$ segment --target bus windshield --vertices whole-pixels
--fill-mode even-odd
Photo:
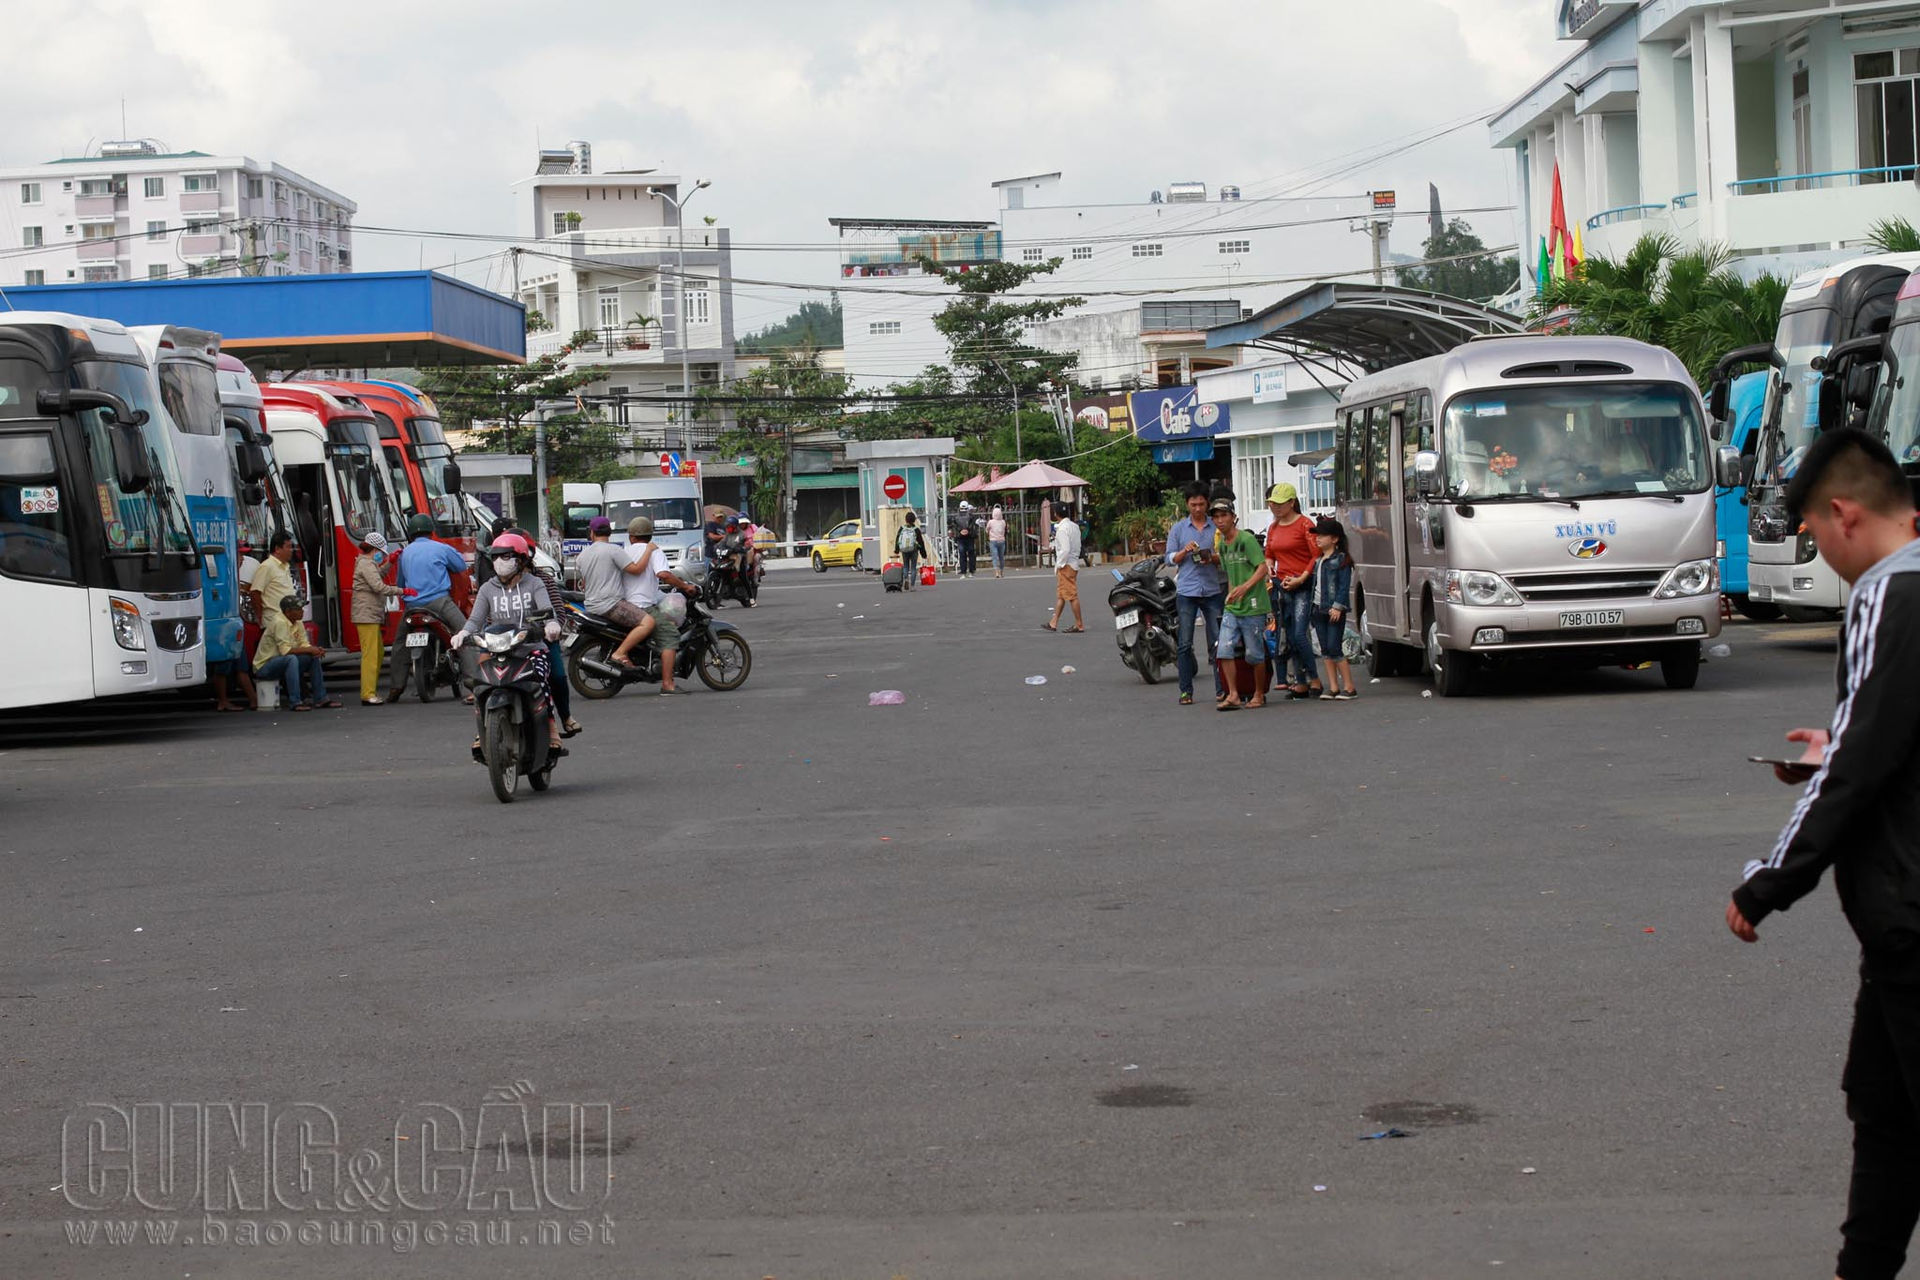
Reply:
[[[1889,332],[1882,398],[1879,408],[1881,429],[1889,447],[1902,465],[1920,464],[1920,322],[1898,324]]]
[[[421,478],[428,506],[436,521],[436,531],[443,536],[457,536],[470,532],[463,505],[447,486],[447,469],[453,460],[452,449],[447,445],[440,421],[429,418],[414,418],[408,420],[408,429],[412,439],[412,454]]]
[[[1772,449],[1764,439],[1756,473],[1770,483],[1781,484],[1791,479],[1806,449],[1818,435],[1818,389],[1821,376],[1811,363],[1832,349],[1839,324],[1838,312],[1826,309],[1814,309],[1782,315],[1775,343],[1786,363],[1778,375],[1778,393],[1782,400],[1776,411],[1780,434]]]
[[[109,555],[142,555],[166,552],[193,555],[193,546],[176,463],[160,405],[153,392],[154,378],[144,365],[100,360],[75,362],[72,370],[78,387],[112,393],[134,410],[144,410],[149,418],[139,429],[154,479],[143,492],[127,493],[118,485],[106,410],[85,410],[77,415],[84,429],[99,506],[106,521],[106,539]]]
[[[623,530],[633,517],[644,516],[652,518],[656,534],[698,529],[701,525],[700,505],[693,497],[664,498],[610,501],[607,512],[616,530]]]
[[[1474,390],[1457,396],[1446,407],[1443,435],[1448,496],[1476,501],[1570,499],[1641,494],[1697,493],[1707,489],[1710,480],[1705,433],[1690,390],[1668,383],[1583,383]]]
[[[237,497],[236,508],[236,530],[240,546],[262,549],[267,547],[274,527],[271,484],[277,481],[277,475],[272,473],[260,487],[261,501],[255,504],[247,500],[247,485],[241,481],[236,470],[232,477]],[[241,446],[249,442],[248,437],[235,427],[227,426],[224,430],[230,460],[236,459]]]
[[[602,515],[602,509],[596,505],[568,505],[565,509],[563,524],[563,537],[571,539],[586,539],[590,537],[590,526],[593,519]]]
[[[391,539],[398,538],[398,531],[389,528],[380,469],[373,451],[362,445],[330,443],[328,449],[341,491],[342,513],[347,532],[356,542],[363,540],[368,532],[378,531]]]
[[[176,358],[162,361],[157,368],[163,404],[176,426],[182,433],[216,437],[222,434],[223,417],[216,370],[212,365],[189,359]]]

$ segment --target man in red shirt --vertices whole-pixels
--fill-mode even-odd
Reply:
[[[1318,549],[1313,534],[1313,522],[1304,516],[1295,486],[1284,482],[1273,485],[1266,500],[1273,517],[1265,542],[1276,622],[1289,648],[1288,664],[1292,675],[1288,691],[1289,700],[1305,700],[1319,687],[1313,658],[1311,632],[1311,580]]]

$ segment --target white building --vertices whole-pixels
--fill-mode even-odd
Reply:
[[[1276,355],[1230,368],[1200,373],[1194,379],[1199,402],[1227,406],[1232,429],[1217,439],[1229,447],[1232,460],[1232,488],[1239,500],[1239,509],[1251,526],[1263,530],[1268,519],[1262,503],[1273,483],[1292,482],[1301,496],[1303,509],[1314,512],[1330,510],[1334,502],[1331,476],[1314,477],[1314,461],[1291,462],[1291,458],[1333,448],[1335,409],[1348,380],[1333,362],[1322,360],[1316,369],[1290,357]]]
[[[155,279],[199,275],[335,273],[352,270],[351,222],[358,207],[353,201],[276,163],[239,155],[215,156],[199,152],[163,153],[150,141],[106,142],[97,154],[0,170],[0,234],[5,237],[0,259],[0,286]]]
[[[858,387],[873,388],[916,375],[928,365],[948,362],[948,349],[931,319],[948,301],[937,278],[924,275],[913,260],[922,253],[951,266],[996,259],[1029,264],[1060,258],[1060,269],[1035,281],[1027,293],[1083,294],[1085,305],[1056,320],[1036,325],[1028,337],[1038,347],[1081,354],[1076,380],[1091,389],[1184,384],[1193,372],[1230,363],[1232,354],[1205,351],[1204,330],[1297,291],[1301,279],[1341,272],[1364,276],[1373,262],[1370,239],[1354,232],[1375,216],[1370,196],[1242,199],[1239,188],[1178,181],[1136,203],[1071,202],[1058,172],[995,182],[999,211],[995,222],[831,218],[842,240],[841,279],[847,367]]]
[[[588,396],[611,396],[614,420],[635,430],[637,446],[692,444],[680,397],[734,377],[734,336],[730,232],[706,223],[695,200],[705,183],[684,190],[681,178],[649,169],[593,173],[589,146],[576,142],[567,151],[542,151],[537,174],[516,184],[522,225],[530,226],[541,244],[518,254],[516,296],[548,326],[527,338],[530,359],[552,354],[585,330],[590,338],[574,352],[570,362],[607,367],[607,378],[581,390]],[[693,221],[682,226],[681,201]]]
[[[1789,272],[1821,263],[1862,240],[1876,219],[1920,215],[1915,186],[1916,86],[1920,86],[1920,5],[1875,0],[1555,0],[1560,35],[1574,46],[1568,57],[1491,121],[1492,143],[1514,151],[1521,208],[1521,261],[1531,275],[1549,219],[1553,165],[1560,168],[1569,221],[1581,223],[1585,250],[1617,257],[1648,231],[1669,234],[1686,244],[1723,243],[1743,259],[1742,269]]]

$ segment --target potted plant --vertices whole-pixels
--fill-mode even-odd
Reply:
[[[636,312],[626,324],[627,335],[625,341],[626,348],[630,350],[647,350],[652,345],[647,332],[654,322],[642,312]]]
[[[578,230],[584,220],[579,212],[569,211],[563,215],[563,220],[570,231]]]

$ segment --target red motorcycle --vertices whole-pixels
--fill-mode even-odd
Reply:
[[[409,609],[405,614],[402,632],[395,641],[405,652],[402,687],[411,685],[421,703],[430,702],[437,688],[442,687],[458,692],[460,668],[451,644],[451,634],[438,615],[424,609]]]

